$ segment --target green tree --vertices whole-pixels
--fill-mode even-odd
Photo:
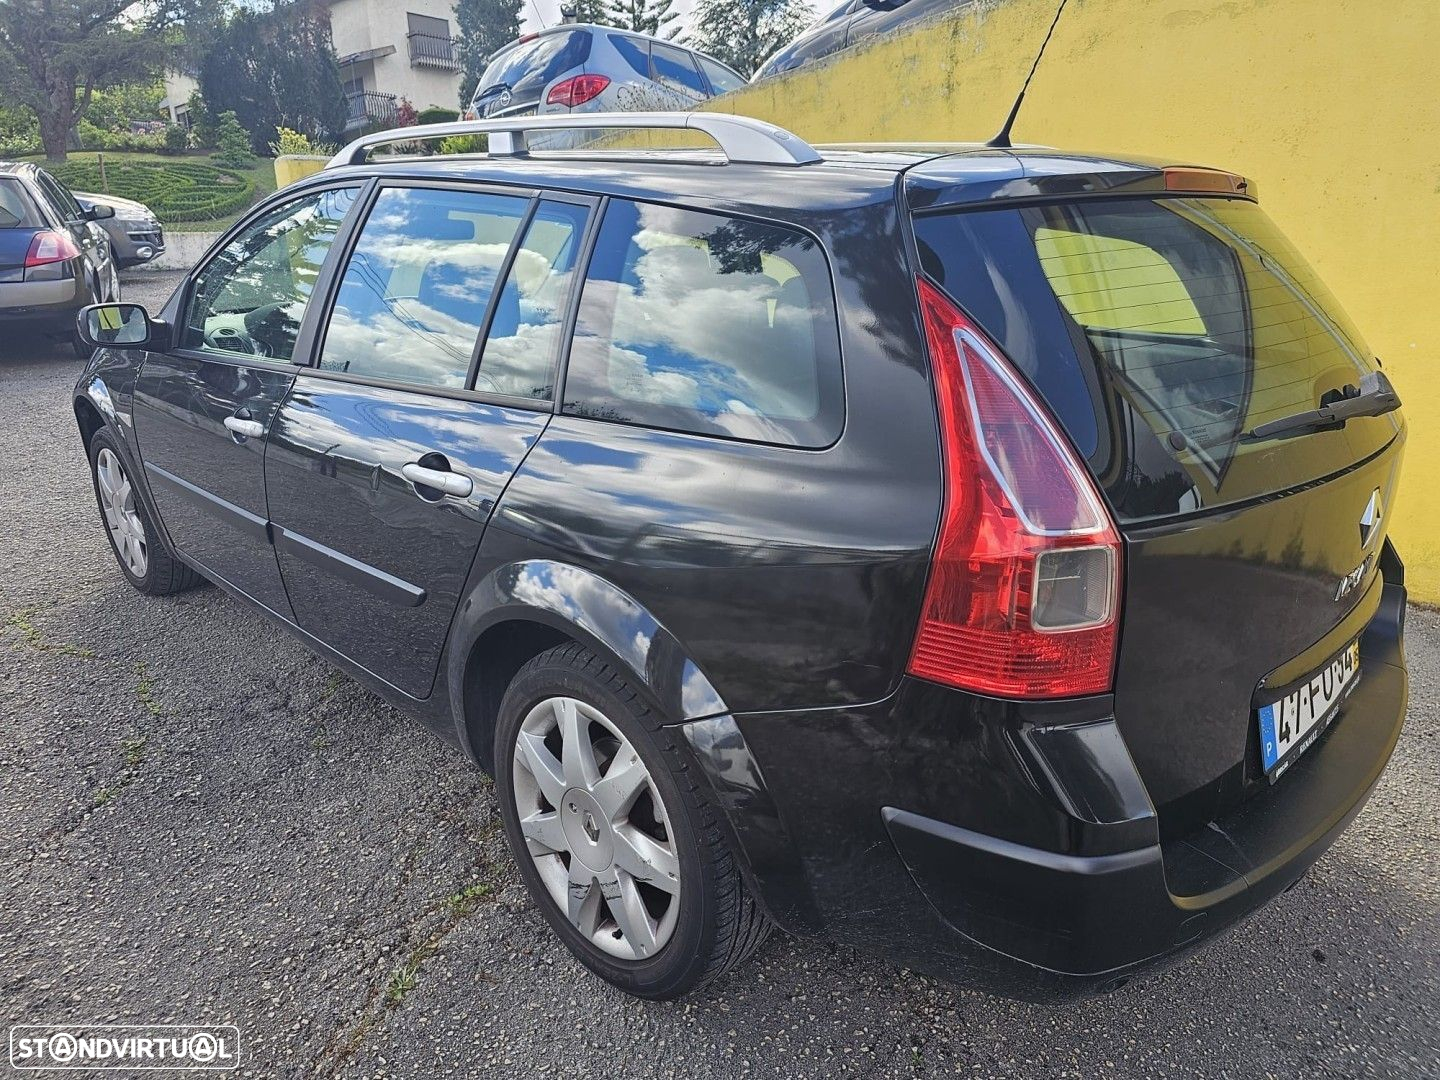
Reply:
[[[204,0],[167,0],[141,5],[132,0],[0,0],[0,91],[9,103],[31,108],[37,116],[43,148],[50,161],[64,161],[71,132],[90,107],[97,89],[154,81],[160,75],[169,49],[165,29],[185,15],[185,9]]]
[[[187,100],[187,114],[196,146],[208,149],[216,145],[216,120],[206,105],[203,96],[198,89],[191,92]]]
[[[462,65],[462,77],[460,103],[462,108],[468,105],[489,58],[495,52],[519,36],[521,7],[523,0],[458,0],[455,10],[458,35],[457,46]]]
[[[234,111],[228,110],[220,114],[216,128],[216,152],[211,155],[214,160],[223,165],[234,168],[246,168],[252,164],[251,143],[249,135],[240,123]]]
[[[252,151],[263,154],[276,129],[283,126],[301,132],[313,141],[333,141],[342,135],[348,112],[324,6],[302,0],[262,12],[240,8],[217,34],[199,65],[199,82],[206,109],[214,116],[231,110],[248,135]]]
[[[772,53],[808,26],[813,14],[802,0],[699,0],[686,43],[720,60],[747,77]]]
[[[609,23],[620,28],[663,38],[670,38],[674,32],[673,22],[678,18],[678,13],[672,12],[673,0],[611,0],[609,7]]]
[[[606,26],[611,25],[619,25],[614,19],[611,0],[572,0],[561,4],[561,14],[573,22]]]

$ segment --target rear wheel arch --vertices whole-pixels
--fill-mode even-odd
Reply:
[[[462,663],[450,665],[450,699],[460,705],[456,719],[471,753],[488,771],[492,769],[490,744],[501,696],[525,662],[555,646],[571,640],[589,648],[620,671],[667,721],[676,722],[728,712],[715,689],[674,637],[636,600],[602,576],[570,564],[548,560],[524,560],[495,567],[469,591],[451,638]]]

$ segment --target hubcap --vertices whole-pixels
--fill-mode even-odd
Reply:
[[[144,527],[135,509],[134,494],[130,480],[117,455],[107,448],[102,448],[96,458],[95,471],[102,512],[113,545],[121,561],[136,578],[144,578],[148,563],[148,550]]]
[[[573,926],[599,948],[620,959],[639,960],[653,956],[673,937],[681,896],[681,878],[669,821],[659,791],[638,753],[614,724],[597,709],[575,698],[553,697],[536,704],[521,723],[514,754],[513,786],[517,813],[528,850],[552,900]]]

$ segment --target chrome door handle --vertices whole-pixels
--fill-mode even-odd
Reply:
[[[243,438],[256,438],[263,437],[265,430],[264,425],[257,421],[236,416],[229,416],[224,419],[224,426],[234,434]]]
[[[428,468],[417,463],[411,462],[403,465],[401,469],[402,475],[413,484],[437,490],[454,497],[465,498],[472,494],[474,486],[470,477],[458,473]]]

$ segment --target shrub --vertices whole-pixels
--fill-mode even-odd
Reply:
[[[488,150],[488,139],[483,133],[473,135],[451,136],[439,141],[439,154],[462,154],[483,153]]]
[[[179,161],[173,162],[107,160],[104,177],[110,194],[143,202],[164,222],[203,221],[225,216],[247,205],[255,194],[253,181],[241,175],[205,164]],[[73,190],[103,191],[98,161],[73,159],[52,169],[59,180]]]
[[[163,140],[164,144],[162,152],[167,154],[176,155],[183,153],[188,148],[188,133],[183,126],[172,124],[166,127],[163,134]]]
[[[309,139],[305,134],[280,125],[277,129],[277,140],[268,144],[272,154],[278,157],[284,155],[307,155],[315,152]]]
[[[418,123],[418,114],[413,104],[406,97],[401,97],[397,103],[396,112],[395,126],[400,127],[413,126]]]
[[[454,122],[458,114],[456,109],[433,106],[421,111],[417,114],[417,123],[424,125],[442,123]]]
[[[246,168],[252,164],[253,158],[251,153],[249,136],[240,124],[234,111],[228,110],[220,115],[216,128],[216,151],[211,157],[220,164],[232,168]]]

